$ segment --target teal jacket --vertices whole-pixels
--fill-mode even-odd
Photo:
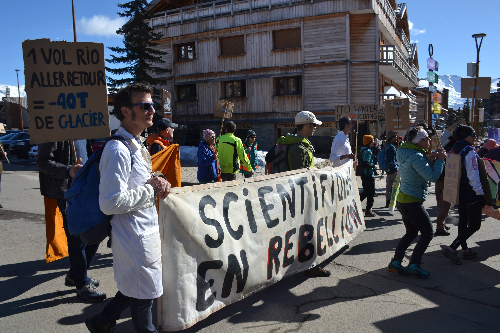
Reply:
[[[257,142],[256,142],[252,145],[245,140],[244,142],[243,140],[243,145],[251,166],[253,170],[256,170],[257,166]],[[243,164],[240,164],[240,169],[241,173],[246,174],[250,174],[250,172],[247,167]]]
[[[314,167],[314,163],[313,148],[309,140],[305,138],[300,136],[288,134],[279,138],[277,142],[279,144],[293,144],[295,145],[291,145],[288,150],[288,159],[291,170],[295,170],[304,168],[309,167]],[[294,144],[300,142],[301,144]]]
[[[397,151],[396,156],[397,160],[400,165],[399,173],[401,178],[400,191],[403,193],[425,201],[427,195],[429,183],[427,182],[434,182],[438,180],[443,170],[445,165],[444,161],[438,159],[434,162],[434,166],[431,166],[427,158],[427,154],[425,150],[413,144],[404,142]]]

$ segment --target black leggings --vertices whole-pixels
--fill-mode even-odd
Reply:
[[[459,203],[459,214],[458,233],[457,237],[450,247],[456,250],[460,245],[464,251],[468,248],[466,241],[477,231],[481,228],[482,214],[482,210],[484,206],[484,202],[478,201],[472,204]]]
[[[433,229],[431,221],[427,212],[421,202],[411,203],[401,203],[397,202],[397,207],[403,218],[403,221],[406,229],[406,233],[399,242],[396,248],[395,254],[392,261],[402,261],[406,251],[412,242],[417,236],[420,230],[421,235],[414,249],[410,262],[410,264],[420,264],[423,255],[433,237]]]
[[[375,191],[375,178],[362,174],[361,177],[363,189],[363,191],[360,196],[360,201],[363,201],[366,197],[367,199],[367,203],[366,210],[370,210],[373,207]]]

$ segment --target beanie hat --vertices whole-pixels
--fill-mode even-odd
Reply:
[[[363,143],[364,145],[368,145],[369,143],[373,141],[374,137],[371,135],[364,135],[363,138]]]
[[[386,135],[386,141],[389,141],[392,137],[396,137],[397,135],[397,133],[393,131],[388,131]]]
[[[248,130],[246,137],[248,139],[250,137],[256,137],[256,132],[252,130]]]
[[[485,149],[490,150],[495,148],[498,147],[498,146],[495,140],[493,139],[490,139],[486,140],[483,146]]]
[[[459,125],[458,125],[454,132],[454,136],[456,140],[463,140],[468,137],[470,136],[474,136],[476,135],[474,130],[471,126]]]
[[[215,136],[215,132],[209,129],[205,129],[203,132],[203,138],[205,141],[209,141],[207,140],[209,139],[213,136]]]

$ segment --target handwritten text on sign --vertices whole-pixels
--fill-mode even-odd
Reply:
[[[250,180],[210,184],[176,189],[161,203],[159,216],[163,231],[163,278],[164,294],[160,303],[163,309],[159,324],[166,330],[184,329],[225,306],[273,284],[285,276],[317,265],[327,259],[365,229],[358,191],[352,166],[346,165],[342,167],[323,170],[305,169],[255,178]]]
[[[48,40],[26,40],[23,44],[26,89],[30,113],[30,142],[35,143],[108,137],[110,133],[109,126],[109,115],[107,109],[107,95],[103,44],[93,43],[82,43],[52,42]]]
[[[346,105],[337,105],[335,108],[335,118],[337,122],[340,118],[340,117],[347,116],[352,120],[359,121],[369,120],[368,121],[374,120],[378,120],[379,108],[377,104],[370,105],[366,105],[348,104]]]

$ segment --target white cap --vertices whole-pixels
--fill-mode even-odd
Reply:
[[[317,119],[313,113],[309,111],[301,111],[296,115],[295,120],[295,124],[297,125],[313,123],[317,125],[322,125],[322,122],[318,120]]]

